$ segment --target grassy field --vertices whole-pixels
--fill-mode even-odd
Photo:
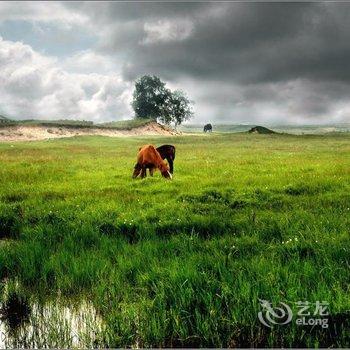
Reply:
[[[19,309],[30,312],[34,303],[43,304],[60,299],[73,306],[83,300],[92,304],[100,320],[93,339],[89,336],[81,342],[86,346],[132,347],[208,347],[325,346],[350,347],[350,287],[350,193],[350,135],[307,136],[229,134],[201,136],[125,138],[86,137],[26,143],[0,144],[0,267],[3,309],[14,303]],[[259,299],[287,303],[297,312],[296,301],[329,301],[329,328],[299,326],[294,323],[267,328],[258,321]],[[158,173],[152,178],[132,180],[131,175],[138,147],[146,143],[160,144],[171,143],[177,147],[173,182],[165,180]],[[53,347],[73,346],[68,337],[57,338],[57,334],[46,332],[46,343],[40,343],[40,334],[32,335],[30,339],[13,336],[15,345],[45,344]]]

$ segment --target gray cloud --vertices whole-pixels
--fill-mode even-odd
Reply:
[[[252,83],[302,78],[348,80],[350,76],[350,48],[348,44],[350,24],[349,23],[350,5],[345,4],[255,3],[225,3],[215,5],[211,4],[194,12],[192,7],[186,12],[188,20],[193,22],[193,32],[187,39],[177,42],[157,42],[147,45],[139,44],[145,35],[143,24],[148,20],[142,16],[143,6],[147,14],[147,4],[140,5],[138,19],[132,18],[130,24],[133,28],[131,32],[127,26],[125,35],[123,35],[123,26],[118,27],[118,35],[110,37],[103,47],[111,53],[127,43],[131,53],[129,63],[124,69],[124,74],[127,79],[132,79],[144,73],[146,68],[173,80],[180,75],[206,80],[221,79],[244,83]],[[163,18],[164,8],[159,6],[159,18]]]
[[[143,74],[156,74],[171,82],[188,81],[182,87],[188,87],[197,103],[198,119],[221,118],[224,114],[234,121],[245,118],[249,114],[252,121],[267,118],[267,112],[271,112],[271,119],[281,118],[281,122],[291,122],[295,119],[330,121],[337,112],[336,108],[347,101],[346,94],[350,80],[350,4],[343,3],[144,3],[110,3],[93,19],[98,23],[104,23],[107,27],[98,45],[101,51],[110,55],[117,54],[120,49],[127,53],[127,62],[123,66],[122,72],[124,79],[131,81]],[[159,30],[168,28],[180,18],[190,24],[191,29],[182,40],[164,40],[164,35],[147,40],[146,26],[150,23],[160,23]],[[348,120],[348,109],[342,108],[342,120]],[[86,15],[95,5],[91,4],[83,9]],[[211,110],[216,116],[210,116],[205,110]]]

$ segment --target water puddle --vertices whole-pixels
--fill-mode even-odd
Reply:
[[[59,300],[42,303],[35,302],[30,304],[28,300],[15,293],[7,295],[5,289],[3,301],[0,304],[0,348],[70,348],[74,347],[85,348],[95,348],[101,346],[102,342],[101,338],[103,323],[92,303],[86,301],[69,304],[67,301]]]

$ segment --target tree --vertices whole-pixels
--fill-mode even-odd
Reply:
[[[179,125],[184,121],[192,117],[193,113],[191,106],[191,102],[187,97],[184,92],[177,90],[173,92],[165,87],[165,84],[158,77],[145,75],[137,80],[135,84],[135,90],[133,94],[133,99],[132,106],[135,112],[136,118],[146,118],[159,119],[162,123],[169,124],[173,122],[175,126]]]
[[[135,83],[135,89],[133,95],[133,99],[132,106],[135,112],[136,118],[147,118],[156,119],[161,116],[167,94],[165,87],[165,85],[158,77],[154,76],[145,75],[137,80]]]
[[[166,124],[170,124],[172,121],[175,125],[175,129],[179,125],[193,116],[193,112],[191,106],[191,101],[189,100],[184,92],[180,90],[176,90],[172,92],[168,89],[168,94],[165,100],[165,109],[160,117],[160,121]]]

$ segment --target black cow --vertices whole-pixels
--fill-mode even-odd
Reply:
[[[169,165],[171,175],[172,173],[173,175],[173,163],[175,159],[175,147],[172,145],[163,145],[159,147],[158,146],[157,150],[164,161],[164,159],[166,159]]]
[[[212,125],[209,123],[205,125],[203,131],[204,132],[212,132]]]

